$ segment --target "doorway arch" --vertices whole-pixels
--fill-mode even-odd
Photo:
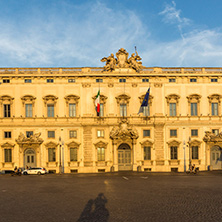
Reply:
[[[221,170],[222,168],[222,150],[220,146],[215,145],[215,147],[214,145],[211,149],[210,156],[210,165],[212,166],[213,170]]]
[[[30,148],[29,148],[25,150],[24,153],[24,164],[25,168],[26,166],[31,167],[36,167],[36,154],[34,150]]]
[[[131,147],[126,143],[123,143],[119,145],[118,150],[118,170],[121,171],[127,171],[132,170],[131,152]]]

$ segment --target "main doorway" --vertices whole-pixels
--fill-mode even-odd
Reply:
[[[214,171],[215,168],[216,169],[222,169],[222,150],[219,146],[215,146],[211,148],[211,165]]]
[[[25,150],[24,157],[24,164],[26,168],[26,166],[31,167],[36,167],[36,155],[34,150],[29,148],[30,149]]]
[[[129,145],[125,143],[122,143],[118,148],[118,170],[121,171],[127,171],[132,170],[131,157],[131,150]]]

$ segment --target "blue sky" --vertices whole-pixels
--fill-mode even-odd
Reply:
[[[134,46],[137,46],[137,50],[142,59],[143,65],[149,67],[157,66],[164,67],[222,67],[222,0],[176,0],[172,1],[166,0],[49,0],[0,0],[0,67],[101,67],[105,64],[100,61],[103,56],[107,57],[112,53],[116,53],[119,48],[125,48],[131,54],[134,50]]]

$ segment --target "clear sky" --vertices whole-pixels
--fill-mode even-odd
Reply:
[[[109,0],[0,0],[0,67],[101,67],[105,64],[99,60],[103,57],[108,57],[111,53],[115,53],[121,48],[125,48],[130,54],[134,52],[134,47],[137,46],[138,53],[142,58],[143,65],[149,67],[157,66],[164,67],[175,67],[179,66],[190,67],[222,67],[222,0]]]

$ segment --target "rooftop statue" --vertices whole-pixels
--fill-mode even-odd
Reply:
[[[116,57],[115,59],[113,54],[112,54],[108,57],[104,57],[100,60],[103,62],[106,62],[106,64],[104,67],[104,71],[110,71],[110,72],[116,69],[117,68],[131,68],[139,72],[142,67],[141,57],[138,54],[135,46],[135,53],[132,53],[131,57],[128,60],[128,53],[125,49],[121,48],[116,54],[117,59]]]

